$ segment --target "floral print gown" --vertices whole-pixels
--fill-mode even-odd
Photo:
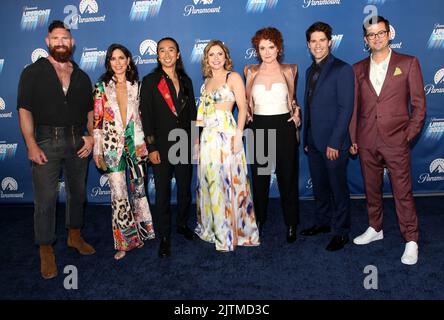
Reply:
[[[200,139],[197,194],[197,226],[195,231],[201,239],[215,244],[216,250],[221,251],[232,251],[238,246],[259,246],[259,234],[255,219],[254,210],[247,171],[246,160],[244,150],[234,155],[232,148],[237,128],[232,112],[216,109],[215,104],[226,101],[233,101],[234,95],[226,83],[220,88],[208,94],[203,90],[200,100],[197,117],[197,126],[203,127]]]

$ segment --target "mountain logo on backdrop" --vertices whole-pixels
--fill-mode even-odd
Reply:
[[[79,24],[86,23],[90,23],[105,22],[106,15],[100,16],[96,16],[99,12],[99,6],[96,0],[81,0],[79,4],[79,8],[71,4],[64,7],[63,13],[68,14],[65,18],[64,22],[69,28],[74,29],[78,29]]]
[[[148,64],[153,63],[157,63],[157,44],[154,40],[148,39],[144,40],[143,40],[139,46],[139,51],[140,55],[137,55],[133,56],[133,60],[136,65]]]
[[[144,1],[134,1],[132,6],[131,9],[129,17],[130,17],[130,21],[144,21],[148,18],[146,17],[151,17],[158,16],[160,12],[160,9],[162,4],[162,0],[146,0]]]
[[[87,13],[87,14],[91,14],[98,13],[98,5],[96,1],[94,0],[81,0],[80,4],[79,5],[79,9],[82,14]]]
[[[107,175],[101,175],[101,176],[99,180],[100,185],[101,187],[105,187],[109,188],[110,187],[109,183],[109,179]]]
[[[16,180],[14,178],[10,177],[5,177],[2,181],[1,183],[0,198],[23,198],[24,194],[23,192],[21,193],[15,193],[13,192],[18,190],[18,184]]]
[[[421,174],[418,179],[418,183],[423,184],[421,183],[439,182],[444,181],[444,159],[442,158],[438,158],[434,160],[430,164],[429,168],[429,172]]]
[[[91,191],[91,197],[105,196],[109,196],[111,193],[108,176],[106,174],[102,174],[99,180],[99,186],[93,187]]]
[[[16,180],[14,178],[10,177],[7,177],[3,179],[1,185],[3,191],[17,191],[18,189],[18,184]]]
[[[52,9],[38,9],[38,7],[24,7],[21,22],[21,29],[25,31],[30,31],[34,30],[38,27],[47,26],[51,10]]]
[[[0,118],[12,118],[12,112],[1,112],[4,111],[6,108],[6,104],[3,98],[1,96],[0,98]],[[1,158],[1,154],[0,156]]]
[[[402,47],[402,42],[395,43],[394,41],[396,36],[396,31],[392,24],[391,26],[390,24],[390,35],[391,33],[390,41],[391,41],[389,46],[393,49],[401,49]]]
[[[45,58],[46,58],[50,55],[48,53],[45,49],[40,48],[36,48],[31,54],[31,60],[33,63],[35,62],[42,57]]]
[[[433,94],[443,94],[444,92],[444,68],[440,68],[435,74],[434,79],[434,83],[430,83],[426,84],[424,88],[425,92],[426,95]]]

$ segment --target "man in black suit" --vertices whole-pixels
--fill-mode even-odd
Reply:
[[[177,189],[177,205],[179,211],[177,221],[177,232],[183,235],[187,240],[192,240],[195,236],[187,224],[191,203],[191,180],[192,176],[191,151],[191,124],[196,118],[195,98],[191,79],[185,73],[180,55],[179,45],[173,38],[163,38],[157,43],[158,65],[154,71],[143,78],[140,95],[140,110],[149,153],[149,158],[153,166],[154,178],[156,193],[156,208],[154,216],[154,227],[161,240],[159,250],[159,257],[170,256],[171,213],[170,207],[171,193],[171,181],[174,173]],[[170,131],[178,129],[186,134],[186,148],[179,149],[179,155],[170,148],[179,141],[169,141]]]

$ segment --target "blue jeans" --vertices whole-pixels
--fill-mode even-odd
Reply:
[[[37,126],[35,130],[35,136],[37,144],[44,152],[48,160],[44,165],[32,164],[32,170],[34,197],[34,220],[35,242],[38,245],[45,245],[52,244],[56,239],[55,231],[56,221],[56,208],[58,192],[58,185],[61,168],[63,171],[65,180],[66,200],[66,207],[65,224],[67,228],[77,229],[82,227],[83,223],[84,206],[86,198],[86,181],[88,158],[81,158],[76,155],[77,151],[83,143],[83,128],[71,126],[66,127]]]

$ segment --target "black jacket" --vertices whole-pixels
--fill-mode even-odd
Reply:
[[[179,76],[180,88],[179,99],[173,98],[175,108],[177,111],[177,115],[173,113],[164,96],[159,88],[159,84],[163,81],[170,81],[164,72],[152,72],[143,78],[140,94],[140,109],[143,127],[147,142],[149,152],[159,151],[161,160],[167,160],[169,149],[176,141],[168,141],[168,136],[171,130],[178,128],[185,129],[188,133],[189,143],[191,138],[191,122],[196,120],[196,113],[195,98],[191,79],[185,75]],[[174,91],[169,90],[170,95],[174,95]]]

